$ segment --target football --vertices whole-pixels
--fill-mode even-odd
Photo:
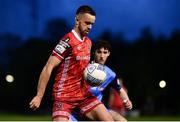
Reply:
[[[91,63],[93,64],[90,64],[85,68],[84,73],[84,78],[89,85],[94,87],[96,86],[100,86],[106,79],[106,73],[104,69],[104,66],[100,64],[96,63]]]

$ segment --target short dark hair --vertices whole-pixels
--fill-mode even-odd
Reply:
[[[76,15],[81,14],[88,13],[92,15],[96,16],[96,12],[89,6],[87,5],[83,5],[79,7],[76,12]]]
[[[99,40],[94,43],[93,44],[92,49],[93,53],[97,50],[101,48],[108,49],[106,50],[111,51],[111,46],[109,42],[105,40],[101,39]]]

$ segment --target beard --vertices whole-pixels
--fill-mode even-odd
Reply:
[[[80,34],[82,37],[87,36],[90,31],[90,30],[83,29],[82,26],[79,26]]]
[[[85,30],[83,30],[82,29],[81,34],[83,37],[88,35],[89,32]]]

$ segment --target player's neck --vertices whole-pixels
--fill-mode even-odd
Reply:
[[[98,63],[102,65],[105,65],[105,63],[101,63],[97,62],[94,60],[90,62],[93,63]]]
[[[83,39],[84,36],[82,36],[79,30],[80,29],[74,28],[73,30],[75,31],[82,41]]]

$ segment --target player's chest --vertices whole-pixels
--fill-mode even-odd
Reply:
[[[90,60],[90,52],[91,46],[85,43],[80,43],[80,44],[73,46],[72,51],[72,57],[73,57],[77,60]]]

